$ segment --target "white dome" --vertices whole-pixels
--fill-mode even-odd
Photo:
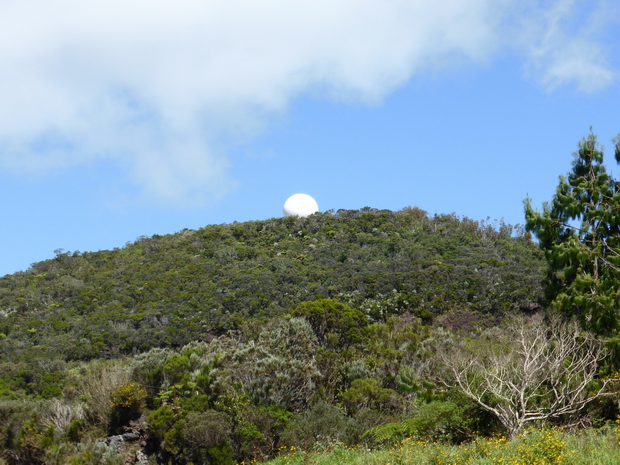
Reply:
[[[306,194],[296,194],[288,198],[284,205],[283,212],[285,217],[292,216],[306,217],[314,213],[318,212],[318,204],[312,197]]]

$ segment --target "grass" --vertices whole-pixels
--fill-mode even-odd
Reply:
[[[572,465],[615,465],[620,463],[620,428],[604,428],[599,430],[592,429],[573,434],[555,429],[532,429],[511,442],[502,437],[492,438],[479,438],[475,441],[457,446],[419,441],[409,438],[392,447],[376,450],[371,450],[361,447],[349,447],[338,445],[325,452],[307,452],[294,447],[282,450],[280,456],[264,465],[339,465],[343,464],[360,465],[457,465],[461,464],[482,465],[551,465],[559,464]]]

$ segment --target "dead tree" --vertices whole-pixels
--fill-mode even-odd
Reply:
[[[611,379],[595,381],[599,362],[603,355],[601,342],[574,323],[565,323],[556,318],[547,324],[539,316],[527,321],[520,318],[492,339],[472,341],[458,349],[444,350],[441,358],[449,370],[452,380],[446,380],[446,384],[458,385],[466,395],[498,418],[512,439],[521,433],[526,423],[578,412],[589,402],[606,394],[606,389]]]

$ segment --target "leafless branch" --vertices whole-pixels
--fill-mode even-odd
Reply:
[[[443,361],[450,371],[454,384],[459,386],[467,396],[495,415],[507,429],[511,438],[520,433],[527,422],[546,419],[579,411],[589,402],[605,394],[606,389],[611,380],[603,380],[598,389],[591,391],[592,381],[596,378],[598,362],[603,356],[601,343],[590,334],[583,331],[574,323],[564,323],[554,318],[548,325],[538,316],[530,321],[519,320],[503,332],[498,339],[487,344],[466,346],[456,355],[454,350],[443,355]]]

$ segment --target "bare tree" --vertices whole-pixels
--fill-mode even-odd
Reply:
[[[497,334],[496,338],[464,344],[460,350],[443,350],[441,357],[453,379],[448,384],[458,385],[468,397],[496,416],[508,432],[510,440],[519,435],[526,423],[578,412],[589,402],[605,394],[607,385],[614,380],[608,379],[593,383],[597,375],[598,363],[603,355],[601,344],[593,335],[580,329],[576,323],[565,323],[556,318],[547,324],[538,316],[529,321],[519,319]]]

